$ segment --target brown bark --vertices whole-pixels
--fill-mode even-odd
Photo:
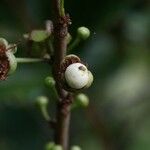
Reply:
[[[69,134],[70,116],[70,107],[72,99],[71,94],[64,90],[61,85],[60,76],[60,68],[61,62],[66,55],[67,45],[66,37],[67,37],[68,30],[69,20],[68,16],[64,15],[65,16],[61,16],[60,9],[60,0],[53,0],[54,20],[54,55],[53,74],[56,81],[56,88],[58,92],[59,96],[57,107],[57,118],[55,133],[55,140],[56,144],[58,144],[62,145],[63,149],[64,150],[68,150],[68,143],[69,137],[68,139]]]

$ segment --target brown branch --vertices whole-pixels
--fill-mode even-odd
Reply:
[[[60,0],[53,0],[54,21],[54,55],[53,74],[56,81],[56,88],[58,92],[59,96],[59,98],[57,106],[57,120],[55,132],[55,140],[56,144],[58,144],[62,145],[63,149],[63,150],[67,150],[68,148],[68,141],[70,118],[70,103],[67,103],[72,101],[72,98],[69,93],[62,88],[60,82],[61,84],[60,77],[60,68],[61,62],[66,55],[67,44],[66,37],[68,32],[68,28],[69,20],[67,16],[61,16],[60,9]]]

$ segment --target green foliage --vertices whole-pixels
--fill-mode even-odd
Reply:
[[[77,27],[83,24],[91,29],[91,37],[87,43],[82,43],[80,47],[72,48],[73,52],[84,58],[88,63],[90,68],[94,73],[95,83],[87,92],[90,97],[90,104],[85,115],[82,109],[75,110],[78,112],[73,113],[72,131],[71,135],[72,139],[71,143],[78,143],[84,150],[102,150],[107,146],[112,146],[114,150],[143,150],[150,150],[149,132],[150,128],[149,123],[149,104],[149,67],[150,63],[149,52],[149,4],[144,1],[115,1],[111,0],[103,1],[96,0],[90,1],[68,1],[66,5],[68,12],[72,15],[73,23],[71,30],[69,31],[72,36],[72,40],[70,44],[74,41],[74,33]],[[19,65],[15,75],[11,76],[6,82],[0,82],[0,139],[0,149],[5,150],[41,150],[48,139],[51,133],[37,111],[33,106],[36,97],[40,95],[50,95],[49,88],[47,88],[48,92],[45,91],[43,80],[49,73],[51,68],[42,64],[31,64],[29,65]],[[7,2],[2,0],[0,5],[1,15],[0,31],[1,35],[13,42],[17,42],[23,33],[30,30],[29,27],[39,26],[43,29],[43,21],[51,16],[50,11],[50,1],[20,1],[11,1]],[[16,55],[20,57],[27,53],[28,49],[21,44]],[[55,109],[50,107],[50,112],[53,116]],[[23,10],[27,9],[27,13]]]

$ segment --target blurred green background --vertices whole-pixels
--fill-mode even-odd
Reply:
[[[150,150],[150,1],[148,0],[96,0],[89,1],[85,0],[65,0],[67,12],[69,12],[73,23],[70,29],[70,34],[75,35],[77,27],[82,26],[87,26],[91,31],[91,38],[71,52],[77,54],[87,62],[94,75],[95,79],[93,86],[85,92],[90,96],[90,106],[86,109],[78,109],[73,111],[71,123],[71,145],[78,144],[85,150]],[[45,121],[35,105],[35,98],[40,95],[46,95],[51,97],[51,95],[44,85],[44,78],[51,73],[51,69],[48,65],[42,64],[28,64],[26,65],[19,65],[15,74],[9,77],[7,81],[0,83],[0,150],[44,150],[44,146],[47,142],[52,140],[53,133]],[[43,28],[45,19],[52,19],[51,6],[51,0],[0,0],[0,36],[5,38],[11,42],[19,41],[23,34],[36,28]],[[17,55],[21,57],[27,55],[27,48],[24,43],[19,46]],[[53,117],[55,109],[53,101],[50,97],[49,110]]]

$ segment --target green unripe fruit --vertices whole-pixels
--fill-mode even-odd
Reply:
[[[46,145],[45,149],[48,150],[63,150],[62,146],[60,145],[55,145],[55,143],[51,142],[50,142],[47,144]]]
[[[62,146],[58,145],[55,145],[52,150],[63,150]]]
[[[77,29],[77,33],[79,37],[80,38],[84,40],[86,40],[90,35],[90,30],[88,28],[84,27],[80,27]]]
[[[53,77],[48,76],[48,77],[45,78],[45,84],[50,87],[54,87],[56,82],[55,81]]]
[[[50,117],[47,109],[49,100],[46,96],[40,96],[38,97],[37,97],[36,101],[38,106],[42,113],[42,114],[46,121],[49,121],[50,119]]]
[[[89,99],[85,94],[81,93],[79,94],[75,97],[75,102],[74,102],[76,106],[87,107],[89,104]]]
[[[53,77],[48,76],[48,77],[45,78],[45,85],[50,89],[53,96],[57,99],[59,98],[55,85],[56,83]]]
[[[87,39],[88,37],[89,39],[90,34],[90,30],[88,28],[84,27],[79,27],[77,30],[77,35],[75,40],[69,45],[68,50],[72,50],[73,49],[77,46],[78,46],[80,42]]]
[[[72,150],[81,150],[81,148],[79,146],[75,145],[76,146],[72,146],[71,149]]]
[[[46,106],[47,105],[49,101],[47,97],[45,96],[39,96],[39,98],[38,96],[36,100],[38,105],[42,107],[42,106]]]
[[[67,44],[69,44],[71,42],[72,38],[71,34],[69,32],[67,35]]]
[[[51,142],[50,142],[46,144],[45,149],[46,150],[53,150],[53,149],[55,145],[55,143]]]

